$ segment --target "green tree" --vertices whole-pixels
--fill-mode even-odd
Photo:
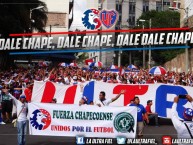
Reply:
[[[0,38],[10,38],[9,34],[16,33],[30,33],[32,27],[32,33],[34,29],[35,30],[39,32],[45,32],[44,26],[45,27],[46,26],[47,18],[47,7],[45,3],[39,0],[0,0]],[[9,57],[8,52],[9,51],[1,51],[0,54],[0,66],[4,68],[4,67],[9,65],[11,62],[11,57]],[[34,10],[31,16],[31,21],[30,18],[30,10],[31,10],[40,6],[44,6],[43,8]]]
[[[46,24],[47,20],[47,16],[46,11],[47,13],[47,7],[45,3],[40,1],[41,0],[0,0],[0,24],[0,31],[1,37],[5,38],[9,37],[9,34],[14,33],[26,33],[31,32],[30,27],[31,25],[32,27],[32,29],[37,31],[40,32],[45,32],[45,30],[44,28]],[[35,21],[32,22],[30,19],[30,10],[31,10],[38,7],[40,6],[44,6],[43,8],[39,9],[33,10],[32,13],[31,19]]]
[[[150,27],[155,28],[179,28],[180,26],[180,13],[175,11],[168,11],[170,10],[164,11],[160,11],[160,12],[153,10],[143,13],[142,14],[138,19],[137,22],[142,28],[142,24],[140,23],[139,22],[140,19],[149,20],[151,19],[152,21],[152,26]],[[150,22],[146,21],[144,23],[145,28],[149,28],[149,23]]]
[[[142,14],[137,21],[138,26],[139,25],[137,28],[142,28],[142,26],[144,23],[144,28],[149,28],[149,21],[151,18],[151,28],[179,28],[180,26],[180,16],[179,12],[171,11],[163,11],[159,12],[154,10],[150,11],[149,11]],[[153,50],[152,53],[152,59],[155,61],[157,65],[159,65],[163,64],[168,61],[175,57],[176,57],[176,55],[181,53],[185,51],[183,49],[179,49],[171,50],[167,49],[169,50]],[[141,19],[146,20],[142,25],[142,22],[138,21]],[[142,63],[142,58],[140,57],[139,59],[139,57],[135,59],[137,59],[141,61]],[[136,53],[140,53],[138,52],[136,51]],[[139,56],[141,56],[140,54]],[[147,56],[146,58],[148,58]]]

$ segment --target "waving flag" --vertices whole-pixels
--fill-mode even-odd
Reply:
[[[93,63],[89,63],[89,67],[102,67],[103,66],[102,62],[91,62]]]
[[[92,58],[90,59],[86,59],[85,62],[86,65],[90,65],[88,64],[94,62]]]
[[[68,64],[64,62],[63,62],[59,64],[59,66],[64,67],[68,67]]]

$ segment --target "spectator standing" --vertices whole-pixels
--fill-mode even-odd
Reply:
[[[3,89],[2,90],[2,100],[1,104],[2,108],[2,118],[5,123],[11,123],[11,119],[12,105],[12,101],[10,95],[5,93],[5,91],[9,90],[7,87]]]
[[[146,110],[149,120],[154,119],[155,119],[155,123],[157,127],[159,126],[158,119],[158,114],[157,113],[153,113],[151,110],[151,107],[153,103],[152,104],[152,100],[148,100],[147,103]]]
[[[149,123],[149,120],[145,109],[143,105],[141,104],[140,103],[139,97],[135,96],[137,97],[134,97],[134,103],[129,106],[136,106],[137,108],[137,134],[138,138],[142,137],[143,135],[144,124],[143,121],[143,114],[145,118],[147,123]]]
[[[104,106],[109,106],[109,104],[117,100],[121,95],[122,94],[126,93],[125,92],[125,90],[121,90],[121,92],[115,97],[111,99],[106,99],[106,95],[104,91],[101,91],[99,95],[99,102],[98,100],[97,104],[99,107]]]
[[[17,124],[18,140],[18,145],[25,145],[25,136],[27,132],[27,122],[28,118],[27,120],[28,105],[26,101],[26,97],[25,95],[21,95],[19,99],[20,100],[18,100],[9,93],[7,91],[6,94],[8,94],[15,102],[17,109]]]

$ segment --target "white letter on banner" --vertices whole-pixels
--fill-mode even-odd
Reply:
[[[147,45],[148,39],[148,34],[143,34],[142,36],[141,45]]]
[[[62,48],[63,46],[64,41],[64,37],[59,37],[58,39],[57,48]]]
[[[119,35],[118,35],[116,44],[117,46],[121,46],[122,45],[124,36],[121,34]]]

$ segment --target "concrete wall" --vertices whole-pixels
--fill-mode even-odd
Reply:
[[[51,0],[41,0],[46,3],[48,10],[48,12],[55,12],[66,13],[65,19],[64,22],[65,20],[65,25],[68,26],[68,15],[69,11],[68,13],[69,9],[69,0],[59,0],[55,1]],[[67,27],[60,29],[56,27],[53,27],[53,31],[52,32],[62,31],[68,31],[68,28]],[[49,25],[48,28],[45,29],[49,32]],[[59,22],[54,22],[57,23]]]
[[[186,66],[185,61],[185,53],[178,55],[177,57],[166,63],[164,64],[166,65],[164,65],[167,70],[172,71],[181,72],[185,72],[185,64]],[[189,71],[193,71],[193,48],[191,49],[189,49]]]

